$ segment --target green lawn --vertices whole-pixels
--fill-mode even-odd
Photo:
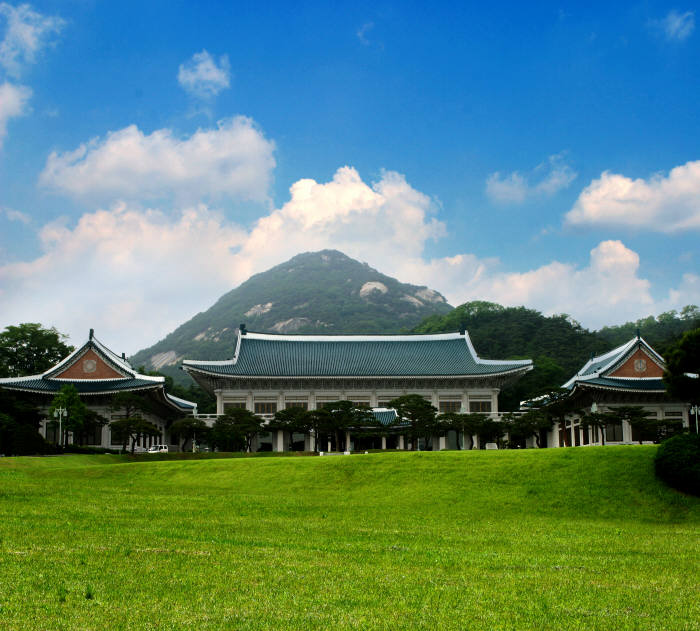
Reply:
[[[118,456],[76,456],[0,459],[0,629],[411,629],[700,629],[700,501],[665,488],[653,478],[653,446],[518,451],[373,454],[326,458],[245,458],[190,461],[128,461]]]

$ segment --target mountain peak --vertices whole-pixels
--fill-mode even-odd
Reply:
[[[446,313],[452,309],[442,295],[427,287],[403,283],[372,268],[337,250],[328,250],[300,253],[289,260],[254,276],[224,295],[209,309],[186,322],[157,344],[136,354],[133,359],[136,364],[158,369],[182,380],[182,372],[174,370],[182,358],[201,359],[226,359],[233,355],[235,332],[240,322],[245,322],[250,330],[262,332],[292,333],[363,334],[394,333],[412,328],[429,315]]]

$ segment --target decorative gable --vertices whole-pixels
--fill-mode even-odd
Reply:
[[[639,348],[631,355],[613,372],[605,375],[611,377],[636,378],[661,378],[663,375],[663,368],[648,354]]]
[[[59,379],[87,379],[91,380],[108,379],[123,379],[125,375],[117,371],[92,349],[89,349],[83,354],[67,368],[59,374],[52,375],[52,378]]]

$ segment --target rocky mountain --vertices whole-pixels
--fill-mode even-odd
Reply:
[[[364,334],[395,333],[415,327],[427,316],[448,313],[452,308],[441,294],[426,287],[402,283],[338,251],[326,250],[319,252],[301,254],[265,272],[256,275],[223,296],[208,310],[195,316],[153,346],[137,353],[131,360],[132,364],[168,374],[180,382],[184,375],[177,367],[182,359],[227,359],[233,355],[235,330],[244,322],[250,331],[283,333]]]

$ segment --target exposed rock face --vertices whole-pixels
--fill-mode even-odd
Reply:
[[[381,294],[385,294],[388,292],[388,288],[382,283],[378,281],[369,281],[364,283],[360,289],[359,293],[361,297],[365,298],[376,292]]]
[[[400,299],[403,301],[407,302],[417,307],[424,307],[425,305],[422,301],[415,297],[407,294],[404,294]]]
[[[274,304],[273,302],[269,302],[265,304],[259,304],[252,307],[247,311],[243,314],[247,317],[257,316],[269,312],[272,308]]]
[[[297,331],[301,328],[310,323],[310,319],[303,317],[295,317],[297,318],[292,318],[282,321],[277,322],[271,327],[273,331],[280,333],[287,333]]]
[[[426,288],[422,288],[415,292],[415,296],[423,301],[427,302],[438,303],[445,303],[446,301],[444,297],[440,294],[432,289]]]
[[[180,361],[181,357],[178,357],[175,351],[171,350],[166,352],[159,353],[151,356],[150,361],[151,365],[154,370],[158,370],[163,367],[177,364]]]

